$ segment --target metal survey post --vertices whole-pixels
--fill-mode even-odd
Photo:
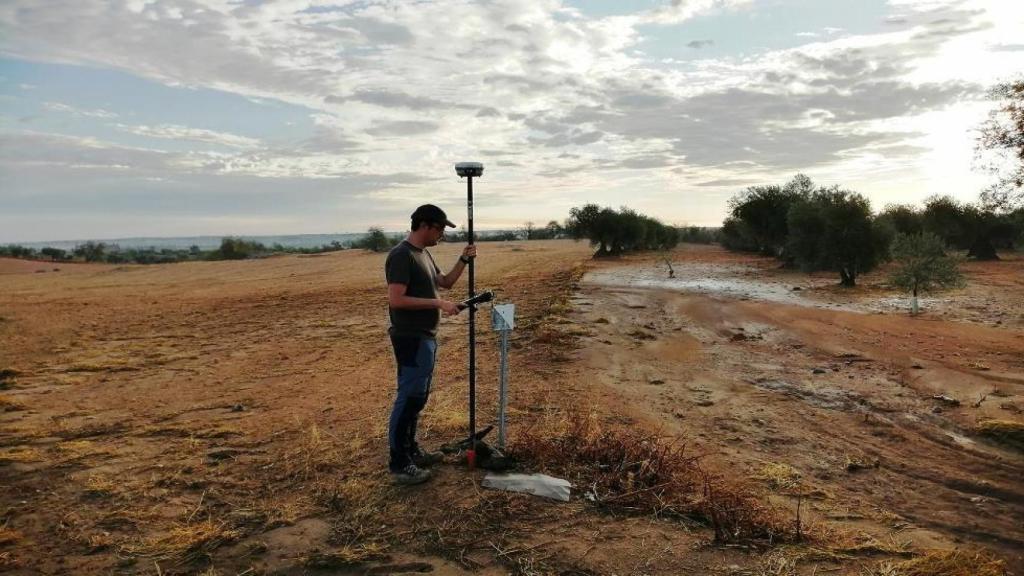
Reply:
[[[515,304],[497,304],[492,307],[492,328],[500,334],[499,395],[498,418],[498,448],[504,451],[506,444],[506,428],[507,414],[508,380],[509,333],[514,329],[514,318]]]
[[[468,337],[469,341],[469,416],[470,423],[469,446],[467,453],[467,462],[470,469],[475,468],[476,442],[476,418],[475,403],[476,399],[475,380],[475,317],[476,307],[471,305],[469,309]],[[460,162],[454,166],[457,174],[460,178],[467,178],[468,245],[473,245],[475,240],[473,210],[473,177],[482,177],[483,165],[477,162]],[[469,260],[468,269],[468,289],[470,298],[475,297],[475,258]]]

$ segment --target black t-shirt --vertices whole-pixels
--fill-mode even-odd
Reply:
[[[407,241],[403,241],[389,252],[385,265],[385,272],[387,283],[406,284],[406,296],[432,299],[437,298],[436,281],[440,271],[429,252],[414,246]],[[441,314],[440,309],[428,309],[414,310],[389,308],[391,325],[388,333],[395,336],[406,336],[435,337]]]

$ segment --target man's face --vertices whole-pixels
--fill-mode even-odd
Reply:
[[[443,239],[445,231],[445,225],[442,223],[428,223],[428,227],[430,232],[428,236],[428,246],[435,246]]]

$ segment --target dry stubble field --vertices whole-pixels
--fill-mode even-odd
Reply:
[[[1020,422],[1024,398],[1023,261],[970,266],[968,290],[949,297],[992,303],[968,314],[964,305],[920,319],[606,285],[582,273],[623,267],[658,268],[652,256],[594,265],[585,244],[552,241],[481,245],[477,282],[517,305],[521,325],[512,342],[512,442],[528,466],[572,478],[574,501],[560,504],[479,489],[481,474],[447,462],[432,483],[409,490],[390,487],[385,470],[385,425],[393,384],[382,274],[383,255],[349,251],[317,256],[151,266],[81,265],[0,260],[0,439],[0,569],[14,573],[235,574],[773,574],[923,574],[942,563],[972,567],[965,575],[1020,570],[1024,497],[1021,454],[980,434],[979,424],[992,419]],[[465,316],[445,322],[436,385],[425,415],[423,437],[430,446],[462,436],[466,425]],[[779,272],[762,260],[687,245],[672,253],[677,267],[740,263],[781,282],[801,282],[819,300],[849,300],[826,280]],[[478,372],[481,422],[493,418],[496,351],[483,314]],[[443,268],[455,260],[458,246],[436,249]],[[883,293],[877,277],[854,295]],[[931,398],[948,394],[958,405]]]

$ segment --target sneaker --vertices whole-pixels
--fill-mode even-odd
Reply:
[[[428,467],[443,461],[443,454],[440,452],[433,452],[425,451],[417,447],[410,455],[413,462],[420,467]]]
[[[413,485],[422,483],[428,481],[431,476],[430,471],[418,467],[414,464],[410,464],[400,471],[396,472],[392,472],[392,479],[395,484],[404,485]]]

